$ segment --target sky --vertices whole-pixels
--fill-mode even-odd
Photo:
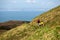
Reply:
[[[45,11],[55,7],[59,5],[60,5],[60,0],[0,0],[0,11]]]

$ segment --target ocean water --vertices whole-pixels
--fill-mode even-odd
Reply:
[[[11,20],[19,20],[26,21],[30,21],[35,17],[41,14],[42,13],[44,12],[42,11],[0,11],[0,22],[3,22]]]

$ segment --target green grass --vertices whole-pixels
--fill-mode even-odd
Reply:
[[[45,27],[39,26],[41,27],[35,26],[29,26],[29,23],[28,25],[26,24],[23,26],[27,25],[26,26],[24,29],[23,27],[21,31],[20,28],[21,27],[16,27],[20,29],[16,29],[16,28],[9,31],[5,33],[1,36],[0,40],[57,40],[58,39],[59,40],[60,38],[60,32],[59,34],[60,30],[60,24],[59,26],[49,27],[49,25],[43,26]]]
[[[26,39],[24,40],[60,40],[60,34],[58,33],[56,28],[58,27],[54,28],[51,28],[46,26],[44,27],[43,27],[39,29],[36,30],[35,33]],[[60,28],[59,27],[59,29],[60,29]]]
[[[2,34],[0,39],[3,40],[12,40],[12,39],[16,40],[21,39],[25,37],[27,37],[34,33],[35,30],[39,28],[34,26],[32,27],[33,26],[29,26],[29,24],[23,24],[23,25],[13,29],[3,34]]]

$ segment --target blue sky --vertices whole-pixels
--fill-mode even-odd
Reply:
[[[43,11],[48,10],[57,6],[60,5],[60,0],[0,0],[0,11]]]

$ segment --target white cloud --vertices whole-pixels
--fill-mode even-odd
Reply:
[[[35,0],[26,0],[27,3],[35,3],[37,1]]]

